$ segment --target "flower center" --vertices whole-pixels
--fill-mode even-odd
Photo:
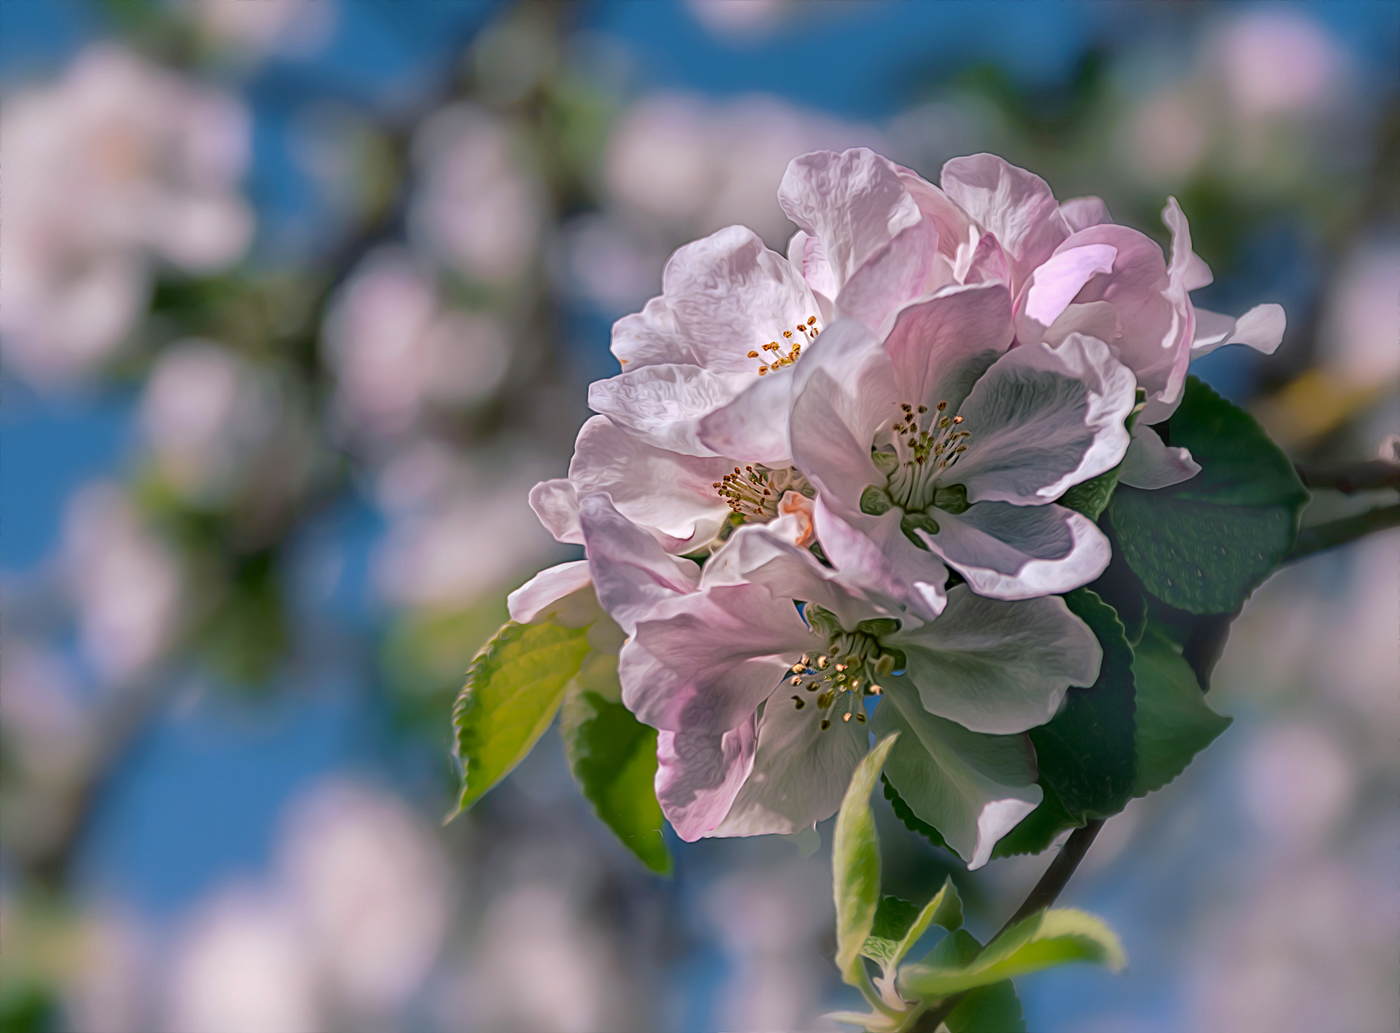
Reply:
[[[792,365],[797,361],[800,356],[803,345],[813,342],[819,332],[816,316],[809,316],[805,323],[797,323],[794,330],[786,330],[782,332],[783,344],[775,340],[761,346],[761,350],[749,350],[747,357],[760,360],[758,374],[763,377],[770,370]],[[789,350],[784,351],[785,344]]]
[[[888,479],[885,487],[869,485],[861,495],[860,509],[867,514],[880,515],[895,507],[904,510],[900,527],[915,545],[927,549],[926,544],[914,531],[922,530],[935,535],[940,528],[929,512],[933,507],[957,514],[968,509],[965,487],[959,485],[945,485],[946,476],[967,449],[970,432],[960,429],[964,417],[947,415],[948,403],[941,400],[930,413],[929,406],[901,403],[902,416],[890,426],[894,438],[890,444],[872,451],[872,460]]]
[[[733,512],[747,522],[767,522],[777,518],[780,500],[786,491],[795,490],[810,496],[813,492],[805,477],[794,467],[779,469],[750,464],[741,469],[737,466],[712,485],[719,496],[727,502]]]
[[[875,680],[895,670],[897,658],[882,648],[874,632],[892,632],[900,626],[893,618],[862,622],[859,627],[872,629],[850,632],[839,630],[830,635],[827,650],[818,654],[804,654],[785,677],[789,686],[803,689],[807,695],[795,694],[790,696],[796,710],[804,710],[810,700],[822,714],[820,729],[826,731],[839,714],[840,721],[866,723],[866,715],[859,701],[864,696],[879,696],[883,690]],[[823,630],[833,625],[834,617],[818,607],[807,605],[807,614],[814,627]]]

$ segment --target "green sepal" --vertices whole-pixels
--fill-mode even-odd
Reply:
[[[883,515],[895,506],[889,494],[885,489],[872,485],[865,488],[860,497],[859,506],[862,513],[875,516]]]
[[[907,538],[921,549],[928,550],[927,543],[916,534],[916,530],[921,530],[935,536],[941,530],[936,520],[926,512],[905,512],[901,518],[900,525],[901,530]]]
[[[953,514],[961,514],[970,508],[965,485],[957,484],[948,486],[939,486],[935,488],[933,503],[935,507]]]

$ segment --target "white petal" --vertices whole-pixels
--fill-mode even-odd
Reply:
[[[731,401],[737,390],[735,383],[694,365],[654,365],[592,383],[588,388],[589,407],[658,447],[690,455],[713,457],[716,453],[702,445],[697,436],[698,421],[707,414]]]
[[[1014,348],[995,363],[975,385],[961,408],[967,450],[940,481],[965,484],[970,500],[995,500],[1031,504],[1052,501],[1073,485],[1111,469],[1121,461],[1130,439],[1124,422],[1135,402],[1136,379],[1101,341],[1073,333],[1057,346],[1041,344]]]
[[[1112,221],[1104,201],[1096,196],[1083,197],[1068,199],[1060,204],[1059,211],[1071,233],[1096,225]]]
[[[990,153],[952,159],[943,166],[940,185],[984,230],[994,234],[1011,264],[1013,290],[1018,291],[1031,272],[1048,258],[1057,246],[1069,236],[1068,226],[1059,214],[1059,207],[1049,187],[1042,179]]]
[[[905,652],[908,663],[906,680],[915,684],[924,709],[974,731],[995,734],[1016,734],[1051,720],[1070,685],[1089,686],[1097,678],[1102,656],[1101,647],[1090,629],[1056,595],[1014,602],[983,598],[962,584],[949,591],[946,611],[936,620],[915,628],[904,628],[882,641]]]
[[[570,544],[583,544],[583,539],[578,520],[578,500],[573,484],[567,479],[553,479],[536,483],[529,495],[529,504],[543,525],[558,541]]]
[[[893,163],[866,148],[860,148],[841,152],[819,151],[797,157],[790,163],[779,187],[779,204],[797,226],[819,240],[837,285],[844,285],[859,267],[899,232],[921,221],[920,209],[901,182]]]
[[[924,293],[934,258],[937,254],[938,232],[933,220],[924,217],[916,224],[902,231],[876,252],[854,272],[835,299],[835,311],[838,318],[858,319],[879,338],[884,338],[900,309]]]
[[[1187,371],[1191,358],[1191,345],[1195,337],[1195,311],[1189,299],[1190,284],[1199,278],[1199,261],[1193,253],[1188,223],[1175,198],[1169,198],[1161,216],[1172,232],[1172,254],[1168,269],[1168,284],[1164,295],[1171,308],[1172,318],[1162,342],[1163,350],[1174,358],[1163,387],[1157,390],[1148,385],[1148,401],[1138,418],[1149,424],[1161,422],[1170,417],[1180,403],[1184,390]]]
[[[694,457],[655,447],[621,429],[604,416],[595,416],[585,423],[578,436],[570,469],[570,481],[580,495],[606,493],[623,516],[653,532],[667,551],[681,554],[710,543],[730,513],[728,506],[713,487],[733,466],[723,457]]]
[[[509,594],[507,602],[511,620],[521,624],[529,624],[549,618],[561,609],[560,603],[572,594],[588,589],[588,596],[592,597],[592,582],[588,561],[582,560],[563,563],[540,572],[522,586]]]
[[[947,568],[933,552],[917,548],[904,534],[899,525],[901,513],[893,510],[879,517],[851,513],[844,516],[835,513],[820,495],[814,507],[814,525],[825,555],[846,579],[880,595],[902,601],[912,613],[924,620],[934,619],[946,605],[944,586],[948,577]]]
[[[1024,314],[1045,327],[1050,327],[1093,275],[1112,271],[1117,249],[1108,244],[1091,244],[1060,250],[1033,272],[1026,295]]]
[[[982,502],[957,515],[935,509],[934,516],[940,527],[939,533],[916,532],[949,566],[960,572],[975,592],[1003,600],[1016,600],[1069,591],[1096,579],[1108,565],[1112,551],[1104,534],[1083,514],[1058,506],[1014,506],[998,502]]]
[[[809,287],[819,299],[826,299],[829,305],[839,291],[840,285],[826,258],[819,239],[799,229],[789,241],[787,256],[790,263],[801,271]],[[823,313],[823,322],[828,321],[830,315]]]
[[[1244,344],[1265,354],[1273,354],[1282,340],[1286,327],[1286,315],[1281,305],[1264,303],[1249,310],[1237,320],[1228,316],[1196,308],[1196,335],[1191,347],[1191,359],[1199,358],[1229,344]]]
[[[869,748],[868,725],[832,714],[832,723],[826,731],[820,730],[821,715],[811,695],[797,690],[804,699],[804,708],[798,711],[789,693],[778,691],[768,701],[758,729],[757,749],[751,772],[724,821],[710,834],[716,836],[745,836],[765,834],[793,834],[833,815],[838,810],[854,769]]]
[[[1119,483],[1152,491],[1193,478],[1201,469],[1185,448],[1166,446],[1154,430],[1140,421],[1134,424],[1131,442],[1119,473]]]
[[[620,319],[614,327],[612,349],[627,371],[659,364],[696,365],[722,375],[756,372],[757,363],[746,355],[817,312],[814,300],[798,270],[782,256],[767,249],[759,237],[743,226],[732,226],[679,248],[668,262],[663,275],[663,296],[648,303],[642,313]]]
[[[655,780],[655,790],[664,814],[683,840],[691,843],[712,831],[723,819],[752,769],[755,752],[755,718],[751,715],[736,727],[719,735],[697,725],[680,732],[662,731],[658,733],[658,768]]]
[[[636,623],[651,614],[660,604],[694,592],[699,581],[700,568],[693,562],[667,554],[652,535],[621,515],[606,495],[584,496],[580,503],[580,519],[594,585],[600,604],[628,634],[632,634]]]
[[[1043,791],[1034,782],[1036,771],[1034,755],[1026,736],[983,736],[924,711],[910,689],[893,682],[875,713],[873,724],[877,737],[901,733],[885,764],[885,775],[917,816],[937,828],[951,848],[974,870],[986,863],[996,843],[1040,803]]]
[[[897,402],[936,404],[945,400],[955,413],[979,377],[1010,347],[1013,337],[1011,298],[1004,284],[993,284],[951,288],[929,300],[912,305],[901,312],[885,343],[893,371]],[[892,410],[883,417],[902,415]]]

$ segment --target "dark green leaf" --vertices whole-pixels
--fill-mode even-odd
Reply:
[[[1071,611],[1087,623],[1101,644],[1103,655],[1099,676],[1091,688],[1071,688],[1061,709],[1048,724],[1029,730],[1039,765],[1039,782],[1055,791],[1068,814],[1080,825],[1085,817],[1106,817],[1120,811],[1130,798],[1136,770],[1132,652],[1115,611],[1090,590],[1079,588],[1063,597]]]
[[[577,674],[588,651],[587,627],[568,629],[551,622],[529,625],[508,622],[480,651],[468,670],[466,682],[454,708],[458,754],[463,766],[463,782],[457,814],[466,809],[509,773],[528,753],[551,722],[560,705],[566,685]]]
[[[1149,592],[1174,607],[1195,614],[1234,612],[1290,551],[1296,535],[1299,512],[1309,496],[1287,458],[1247,413],[1225,400],[1200,381],[1190,377],[1181,406],[1163,428],[1172,446],[1186,446],[1203,471],[1191,480],[1154,492],[1124,487],[1113,495],[1107,513],[1120,551]]]
[[[1044,794],[1043,802],[998,842],[992,853],[993,859],[1022,854],[1037,854],[1048,848],[1059,834],[1067,829],[1081,827],[1086,823],[1083,818],[1077,819],[1069,814],[1053,788],[1041,783]]]
[[[1140,796],[1161,788],[1180,774],[1195,755],[1221,734],[1233,719],[1215,713],[1207,704],[1194,672],[1164,635],[1150,627],[1135,651],[1133,667],[1136,690],[1136,714],[1138,763],[1133,795]]]
[[[902,939],[920,913],[922,908],[913,902],[891,895],[886,895],[881,898],[871,930],[871,936],[896,942]]]
[[[1058,500],[1058,504],[1081,513],[1096,521],[1108,504],[1118,483],[1120,467],[1115,467],[1106,472],[1072,487]]]
[[[670,874],[673,861],[662,837],[663,816],[655,794],[654,781],[657,767],[655,730],[639,722],[619,700],[585,687],[583,674],[568,688],[563,704],[561,730],[568,762],[582,792],[598,816],[649,869],[662,874]],[[586,674],[591,666],[610,666],[611,682],[616,683],[616,656],[592,652],[584,663]]]
[[[1010,979],[969,991],[943,1022],[949,1033],[1025,1033],[1026,1027],[1022,1005]]]

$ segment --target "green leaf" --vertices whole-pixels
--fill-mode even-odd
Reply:
[[[1125,487],[1114,494],[1107,511],[1121,553],[1150,593],[1172,606],[1195,614],[1234,612],[1285,557],[1295,541],[1299,512],[1309,496],[1288,459],[1248,414],[1229,403],[1196,378],[1189,377],[1181,406],[1163,427],[1172,446],[1186,446],[1203,471],[1189,481],[1153,492]]]
[[[1007,980],[969,991],[943,1022],[949,1033],[1025,1033],[1026,1027],[1022,1005],[1011,981]]]
[[[1091,687],[1070,689],[1060,710],[1048,724],[1029,730],[1036,751],[1041,785],[1053,790],[1074,824],[1082,824],[1086,817],[1106,817],[1121,811],[1131,797],[1136,769],[1134,709],[1133,655],[1116,612],[1090,590],[1081,587],[1063,597],[1072,612],[1090,626],[1104,651],[1099,676]]]
[[[1161,788],[1180,774],[1195,755],[1213,742],[1231,722],[1231,718],[1217,714],[1209,706],[1193,671],[1167,638],[1150,626],[1135,652],[1133,667],[1136,689],[1136,736],[1138,760],[1133,796],[1141,796]]]
[[[655,730],[639,722],[615,696],[587,688],[596,679],[617,684],[616,656],[594,652],[586,658],[579,676],[568,687],[563,702],[561,732],[569,765],[584,797],[589,801],[598,817],[639,860],[655,873],[670,874],[673,860],[662,836],[663,815],[655,794],[654,781],[657,768]]]
[[[900,987],[907,992],[927,998],[942,998],[958,992],[992,984],[1063,964],[1082,961],[1102,964],[1116,972],[1126,966],[1126,958],[1117,935],[1098,917],[1072,909],[1058,909],[1034,914],[1008,930],[972,959],[961,963],[947,951],[933,951],[923,962],[905,967],[900,973]]]
[[[992,859],[1025,854],[1037,854],[1047,849],[1063,830],[1084,826],[1084,818],[1077,819],[1068,812],[1054,789],[1042,782],[1044,797],[1040,805],[1028,815],[998,842],[992,853]]]
[[[1121,465],[1088,480],[1072,486],[1058,499],[1058,504],[1081,513],[1093,520],[1097,520],[1107,506],[1118,483]]]
[[[862,953],[880,963],[887,971],[897,965],[931,925],[937,924],[951,932],[961,927],[963,919],[962,903],[955,885],[949,877],[935,896],[921,909],[913,903],[894,896],[886,896],[881,899],[870,935],[862,948]]]
[[[566,685],[578,672],[589,649],[587,627],[564,628],[551,621],[529,625],[507,622],[476,656],[468,670],[465,684],[454,708],[453,719],[457,735],[457,750],[463,766],[463,782],[457,814],[467,809],[514,768],[524,758],[549,725],[561,703]]]
[[[864,974],[860,952],[872,929],[880,895],[880,852],[869,798],[881,768],[897,737],[893,735],[885,738],[864,758],[853,774],[835,822],[832,847],[833,889],[837,922],[837,964],[847,984],[860,986]]]

